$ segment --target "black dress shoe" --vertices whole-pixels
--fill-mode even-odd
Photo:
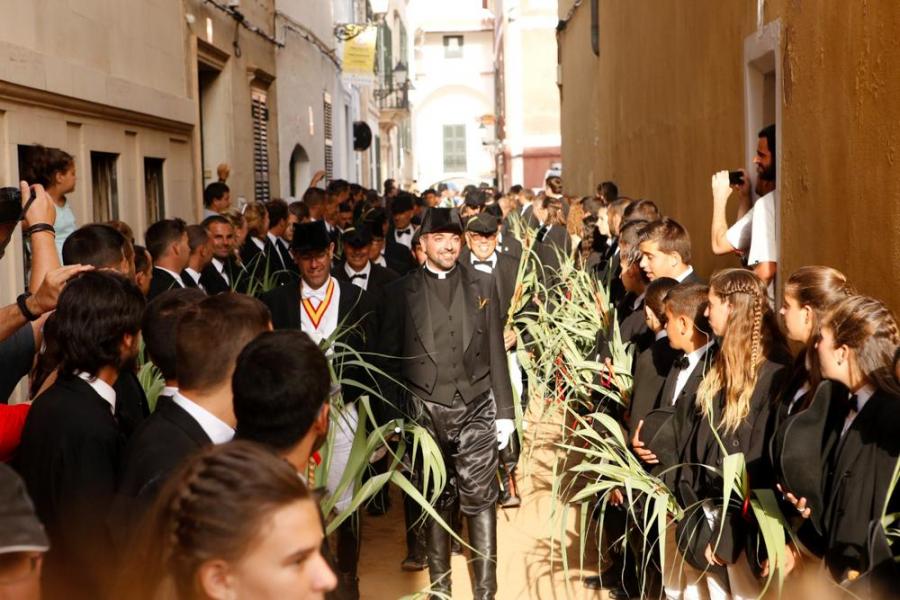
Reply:
[[[597,590],[602,590],[603,586],[600,575],[595,575],[583,578],[583,585],[586,589]]]
[[[631,600],[631,598],[637,598],[640,596],[630,594],[623,586],[618,586],[608,591],[608,598],[611,600]]]

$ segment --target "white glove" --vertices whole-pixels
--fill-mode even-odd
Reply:
[[[515,434],[515,425],[513,419],[496,419],[496,425],[498,448],[499,450],[503,450],[509,443],[511,435]]]

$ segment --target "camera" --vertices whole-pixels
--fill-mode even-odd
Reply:
[[[742,171],[728,171],[730,185],[735,186],[742,186],[744,183],[744,175]]]
[[[21,193],[19,188],[15,187],[4,187],[0,189],[0,223],[5,223],[16,222],[20,220],[24,217],[24,212]],[[37,197],[33,188],[31,188],[29,203]]]

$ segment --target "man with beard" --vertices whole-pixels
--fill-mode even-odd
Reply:
[[[59,375],[54,384],[34,401],[26,421],[15,463],[35,504],[38,515],[46,527],[51,547],[44,564],[44,591],[47,598],[104,598],[104,588],[109,581],[113,549],[105,520],[114,494],[122,435],[115,419],[117,395],[114,386],[121,371],[134,364],[139,351],[140,323],[145,301],[140,291],[132,281],[116,273],[97,270],[85,273],[70,281],[61,293],[54,320],[58,356],[60,360]]]
[[[732,185],[727,171],[719,171],[712,177],[713,205],[712,234],[712,250],[717,255],[737,253],[748,267],[769,286],[770,301],[774,302],[774,284],[779,256],[776,220],[778,201],[776,186],[776,131],[774,123],[759,131],[757,151],[753,161],[757,171],[755,190],[758,198],[751,206],[749,175],[741,169],[743,176],[741,183]],[[726,209],[728,200],[735,189],[739,194],[738,221],[729,228],[726,218]]]
[[[473,549],[474,599],[494,599],[497,590],[496,569],[496,519],[498,451],[506,447],[515,429],[512,391],[504,346],[501,309],[495,282],[488,275],[463,269],[456,263],[460,252],[462,227],[459,217],[451,208],[432,208],[424,215],[420,242],[427,256],[425,265],[386,287],[385,293],[392,301],[386,304],[379,334],[387,373],[405,384],[410,393],[408,412],[439,444],[448,473],[448,483],[435,507],[445,524],[450,524],[456,501],[468,521],[469,542]],[[450,533],[434,520],[428,524],[428,562],[433,591],[450,596]]]

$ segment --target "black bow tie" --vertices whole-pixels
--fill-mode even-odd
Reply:
[[[350,280],[351,282],[358,278],[361,279],[366,280],[367,278],[367,274],[365,273],[357,273],[350,276]]]
[[[472,262],[473,266],[485,266],[489,267],[493,270],[493,262],[489,260],[473,260]]]
[[[854,394],[849,397],[847,405],[847,409],[858,414],[860,412],[859,401],[858,395]]]
[[[686,355],[675,360],[673,364],[674,368],[681,370],[687,369],[689,367],[690,363]]]
[[[396,230],[396,234],[399,236],[411,235],[412,232],[410,228],[400,230]]]

